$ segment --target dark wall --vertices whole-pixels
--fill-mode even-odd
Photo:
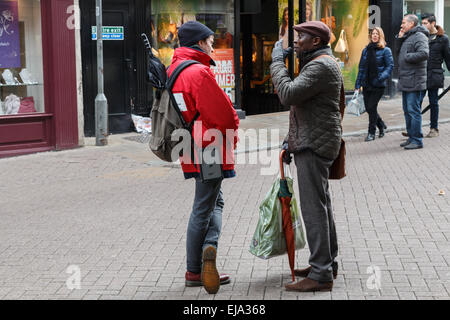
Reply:
[[[244,0],[240,2],[240,12],[243,14],[256,14],[261,12],[261,1],[263,0]]]
[[[252,32],[258,34],[265,34],[274,33],[278,32],[278,1],[268,0],[261,0],[261,11],[257,14],[252,15]],[[248,16],[244,15],[243,18],[248,18]]]
[[[398,65],[397,61],[398,57],[397,53],[400,48],[398,48],[398,44],[395,37],[398,33],[400,29],[402,18],[403,20],[403,5],[402,1],[394,0],[371,0],[368,4],[374,5],[378,5],[381,10],[381,26],[385,34],[386,39],[388,47],[390,47],[393,53],[395,65],[393,73],[391,78],[398,78]],[[391,85],[387,89],[386,93],[390,95],[394,95],[396,90],[394,85],[391,81]]]

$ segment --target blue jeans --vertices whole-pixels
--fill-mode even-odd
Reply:
[[[203,183],[200,178],[196,178],[195,197],[193,207],[188,225],[186,243],[187,257],[187,271],[198,274],[201,273],[202,259],[202,253],[204,248],[211,245],[217,248],[222,226],[222,213],[224,205],[223,196],[221,189],[222,180],[218,180],[210,182]]]
[[[409,136],[409,141],[418,145],[423,146],[422,118],[421,109],[421,104],[425,95],[426,91],[416,91],[412,92],[402,92],[403,100],[403,109],[405,117],[406,125],[407,132]]]
[[[439,89],[429,89],[428,92],[429,102],[431,107],[430,114],[430,128],[433,129],[438,129],[439,109],[438,98],[439,94],[438,93]]]

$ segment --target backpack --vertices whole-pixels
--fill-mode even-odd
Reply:
[[[188,124],[184,119],[178,103],[172,91],[175,82],[182,71],[191,65],[200,63],[193,60],[188,60],[181,63],[172,73],[162,90],[157,90],[152,108],[151,115],[152,121],[151,125],[152,135],[149,142],[149,146],[152,152],[160,159],[167,162],[175,162],[181,154],[172,154],[175,148],[181,141],[172,139],[177,130],[182,129],[187,131],[181,132],[183,139],[187,138],[192,138],[192,131],[193,125],[200,115],[198,111],[191,123]],[[189,137],[182,134],[189,132]]]

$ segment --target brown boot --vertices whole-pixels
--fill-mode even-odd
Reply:
[[[295,283],[290,284],[286,284],[285,287],[287,291],[309,292],[316,292],[318,291],[323,292],[332,291],[333,285],[333,281],[329,282],[320,282],[307,278],[305,278],[305,279]]]
[[[203,252],[203,259],[201,276],[201,280],[206,291],[210,294],[216,294],[220,287],[220,277],[216,267],[216,249],[212,246],[208,246],[210,247],[205,248]]]
[[[295,269],[294,272],[295,276],[300,277],[306,278],[309,274],[313,268],[310,266],[304,269]],[[337,270],[333,270],[333,278],[336,279],[337,277]]]

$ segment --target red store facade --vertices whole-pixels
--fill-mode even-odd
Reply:
[[[78,147],[78,131],[75,31],[73,12],[73,0],[0,0],[0,7],[0,158],[45,151],[68,149]]]

